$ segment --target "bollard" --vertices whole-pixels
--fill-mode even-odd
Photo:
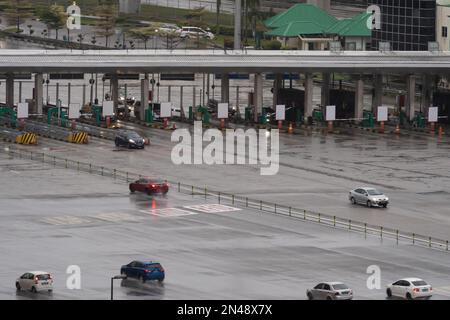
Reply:
[[[191,195],[194,195],[194,186],[191,186]]]
[[[56,165],[56,158],[57,157],[53,156],[53,161],[55,167]]]
[[[412,241],[414,245],[415,243],[415,235],[413,232],[412,237]]]
[[[364,223],[364,232],[366,236],[367,233],[367,223]]]
[[[351,220],[349,220],[349,230],[351,230]]]
[[[126,182],[130,181],[129,180],[129,176],[128,178],[129,174],[130,173],[126,172]]]
[[[65,159],[65,167],[67,170],[68,166],[68,161],[69,160]]]
[[[30,151],[30,158],[32,161],[33,157],[33,153],[34,152]]]
[[[291,216],[291,213],[292,209],[293,208],[289,207],[289,216]]]
[[[260,201],[260,210],[262,210],[262,201]]]
[[[92,165],[90,162],[89,167],[89,172],[91,175],[92,171]]]
[[[218,196],[218,202],[220,205],[221,199],[221,194],[219,191]]]
[[[399,239],[399,230],[396,230],[396,239],[398,245]]]
[[[207,198],[207,189],[205,186],[204,191],[204,196],[206,200]]]
[[[446,244],[446,251],[450,250],[449,249],[449,244],[448,246],[449,242],[447,239]]]
[[[278,205],[274,204],[274,213],[277,214],[277,206]]]
[[[322,214],[318,213],[318,223],[321,223],[321,215]]]
[[[304,220],[306,220],[306,210],[304,210]]]
[[[333,226],[336,227],[336,216],[333,216]]]
[[[429,246],[431,249],[432,245],[432,240],[430,236],[429,238]]]
[[[81,170],[80,169],[80,164],[78,160],[77,162],[77,171]]]
[[[234,206],[234,203],[235,197],[233,193],[232,198],[232,203]]]
[[[113,169],[113,174],[115,180],[116,178],[116,169]]]
[[[42,160],[43,158],[42,162],[45,163],[45,155],[46,154],[42,153]]]
[[[248,207],[248,197],[246,197],[246,207]]]
[[[101,174],[103,177],[103,169],[105,168],[101,167]]]
[[[383,234],[383,228],[381,225],[380,230],[380,236],[382,240]]]
[[[180,192],[180,186],[181,188],[180,182],[178,182],[178,192]]]

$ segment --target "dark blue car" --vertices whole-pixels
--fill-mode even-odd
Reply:
[[[130,278],[135,278],[144,282],[148,280],[157,280],[161,283],[165,277],[165,273],[164,269],[159,262],[145,261],[133,261],[129,264],[121,266],[121,274],[126,276]]]

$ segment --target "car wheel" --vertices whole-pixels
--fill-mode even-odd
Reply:
[[[370,200],[368,201],[367,202],[367,207],[371,208],[372,206],[372,204]]]
[[[387,297],[391,298],[392,297],[392,293],[391,289],[387,289],[386,291]]]
[[[388,208],[386,207],[389,205],[385,204],[383,206],[384,208]]]
[[[52,289],[48,289],[48,292],[51,293],[54,291]]]
[[[352,198],[350,200],[353,205],[357,204],[356,203],[356,201],[354,197],[350,197]]]
[[[331,296],[327,296],[326,300],[333,300]]]
[[[16,282],[16,287],[17,291],[21,291],[21,287],[19,283],[20,282]]]
[[[145,283],[146,281],[145,277],[142,277],[142,283]]]
[[[410,293],[408,292],[406,295],[406,299],[411,300],[413,299]]]
[[[151,195],[154,193],[149,189],[146,190],[147,195]]]
[[[312,293],[308,292],[307,294],[308,300],[313,300],[313,296]]]
[[[131,187],[129,188],[131,193],[134,193],[135,192],[134,188]]]
[[[117,147],[121,146],[120,145],[119,141],[118,140],[117,138],[115,141],[116,148]]]
[[[34,286],[31,288],[31,292],[36,293],[37,293],[37,291],[35,287]]]

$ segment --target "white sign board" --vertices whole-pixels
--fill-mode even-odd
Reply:
[[[330,106],[326,106],[326,121],[335,121],[336,119],[336,106],[334,105],[328,105]]]
[[[28,118],[28,112],[29,104],[27,103],[18,103],[17,110],[17,118],[20,119]]]
[[[229,106],[228,103],[218,103],[218,111],[217,115],[218,119],[227,119],[228,117],[228,110]]]
[[[285,119],[285,105],[277,105],[276,108],[276,120],[279,121],[284,121]]]
[[[171,118],[172,114],[172,103],[170,102],[163,102],[165,103],[161,103],[160,114],[160,118]]]
[[[388,107],[386,106],[379,106],[377,110],[377,121],[380,122],[384,122],[388,121]]]
[[[438,122],[438,107],[429,107],[428,112],[428,122]]]
[[[69,107],[69,111],[68,118],[71,119],[78,119],[80,116],[80,105],[78,104],[70,104]]]
[[[104,117],[109,116],[113,116],[114,114],[114,102],[112,101],[105,101],[103,102],[102,111],[102,116]]]

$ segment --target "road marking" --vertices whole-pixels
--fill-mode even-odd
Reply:
[[[91,221],[87,219],[73,216],[58,216],[54,217],[47,217],[41,220],[42,221],[49,224],[56,225],[76,225],[86,223],[90,223]]]
[[[198,213],[185,210],[177,208],[161,208],[163,209],[158,209],[140,210],[140,212],[147,214],[149,214],[162,217],[175,217],[193,215],[199,214]]]
[[[202,205],[184,206],[184,208],[198,211],[206,213],[218,213],[227,212],[240,211],[241,209],[229,206],[218,204],[204,204]]]
[[[140,217],[137,217],[130,214],[124,213],[104,213],[91,217],[98,219],[111,222],[134,221],[140,221],[144,218]]]

